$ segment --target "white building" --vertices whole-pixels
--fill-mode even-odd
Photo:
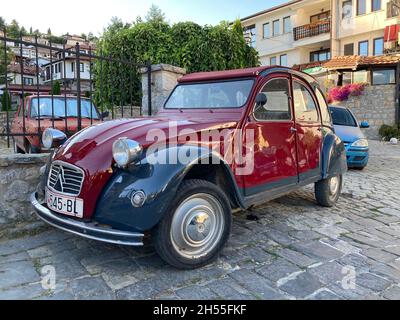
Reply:
[[[398,28],[400,9],[400,1],[394,0],[296,0],[263,11],[242,19],[242,24],[250,43],[258,50],[262,65],[280,65],[289,66],[329,60],[332,56],[351,55],[371,56],[384,54],[384,48],[397,47],[398,39]]]

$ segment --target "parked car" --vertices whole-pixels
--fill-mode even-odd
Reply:
[[[369,159],[369,143],[361,129],[369,128],[369,122],[364,121],[359,124],[353,113],[347,108],[339,106],[329,106],[332,115],[335,132],[344,143],[346,151],[348,166],[349,167],[362,170],[367,166]]]
[[[231,230],[232,210],[249,208],[282,196],[310,184],[315,184],[316,201],[323,206],[334,206],[340,196],[344,174],[347,170],[345,149],[341,140],[335,135],[327,104],[316,81],[306,74],[282,67],[262,67],[240,70],[192,74],[182,77],[157,117],[107,122],[84,130],[67,140],[60,132],[49,129],[43,134],[43,143],[57,148],[47,165],[45,177],[31,201],[40,218],[52,225],[83,237],[120,245],[141,246],[145,235],[149,234],[159,255],[168,263],[178,268],[189,269],[200,267],[210,263],[224,247]],[[216,131],[221,135],[212,140],[208,135]],[[225,156],[233,149],[231,158]]]
[[[77,97],[73,96],[67,96],[67,99],[63,96],[46,96],[30,96],[26,97],[24,103],[25,110],[23,113],[23,107],[21,102],[11,127],[11,134],[15,134],[14,138],[14,151],[18,153],[39,153],[43,151],[43,146],[41,143],[39,133],[39,123],[41,132],[48,128],[52,128],[54,123],[54,128],[64,132],[67,136],[71,136],[78,131],[78,122]],[[81,124],[83,129],[93,124],[99,123],[104,115],[100,115],[95,105],[88,99],[81,98]],[[24,126],[26,135],[23,137],[24,130]]]

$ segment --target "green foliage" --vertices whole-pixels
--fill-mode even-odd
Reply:
[[[8,91],[4,90],[2,95],[1,98],[1,111],[7,111],[7,108],[10,112],[11,108],[11,97]]]
[[[7,67],[5,61],[6,63],[6,60],[8,65],[12,59],[12,54],[10,50],[8,48],[7,50],[7,54],[4,49],[4,46],[1,42],[0,44],[0,85],[5,83],[6,75],[6,69]]]
[[[55,81],[53,84],[52,90],[52,94],[55,95],[61,95],[61,85],[59,81]]]
[[[393,138],[400,138],[400,127],[396,125],[395,126],[383,125],[382,125],[379,131],[379,134],[383,140],[388,141],[389,141]]]
[[[183,22],[171,25],[166,22],[163,14],[154,10],[146,16],[148,21],[144,22],[139,18],[130,26],[123,25],[119,19],[115,18],[98,41],[97,52],[102,55],[133,62],[137,65],[143,65],[150,60],[152,64],[165,63],[185,68],[187,72],[214,71],[259,66],[259,60],[257,51],[246,44],[239,20],[231,27],[226,21],[216,26],[201,26],[192,22]],[[133,91],[133,102],[139,104],[141,100],[141,83],[137,68],[124,66],[105,61],[96,63],[94,69],[96,86],[95,99],[98,105],[109,106],[112,102],[130,104],[130,91]],[[133,88],[128,88],[131,77],[133,81]]]

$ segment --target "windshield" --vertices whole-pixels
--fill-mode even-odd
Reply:
[[[77,98],[67,98],[67,108],[65,109],[65,98],[54,98],[54,118],[77,117],[78,113],[77,106]],[[33,98],[31,105],[31,117],[36,119],[40,115],[41,118],[53,118],[52,105],[52,98]],[[82,99],[81,102],[81,114],[82,118],[88,118],[99,119],[99,115],[93,103],[91,104],[90,100]],[[40,114],[39,112],[38,107],[39,102],[40,103]]]
[[[358,126],[356,121],[352,115],[347,109],[337,108],[332,108],[331,106],[330,110],[332,115],[334,125],[357,127]]]
[[[240,108],[246,104],[250,95],[254,80],[239,80],[237,81],[230,81],[210,83],[194,84],[184,84],[177,86],[164,107],[167,109],[201,109],[224,108]]]

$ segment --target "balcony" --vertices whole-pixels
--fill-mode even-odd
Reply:
[[[321,21],[314,23],[294,28],[294,40],[297,41],[303,39],[317,36],[323,34],[330,33],[331,29],[331,21],[329,20],[324,20],[326,21]]]

